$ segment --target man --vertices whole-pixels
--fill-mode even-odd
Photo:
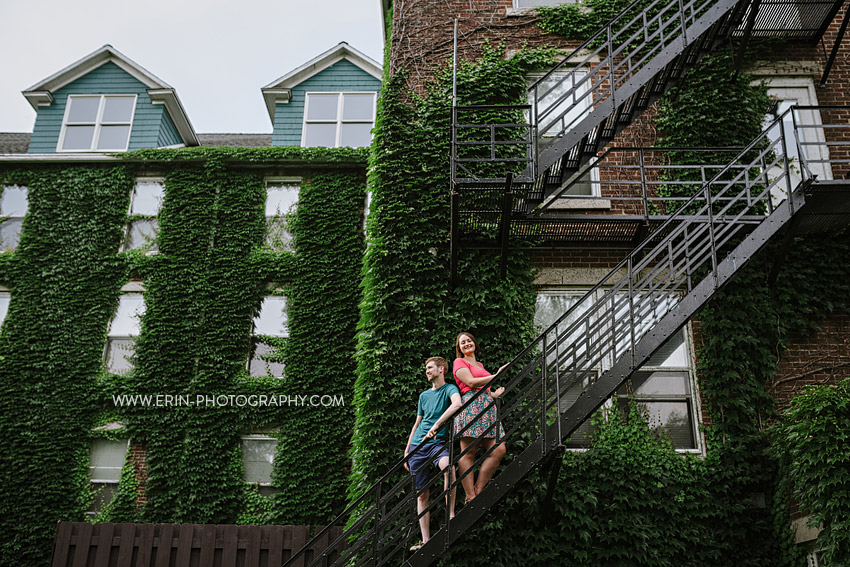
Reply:
[[[417,507],[422,540],[409,550],[416,551],[430,539],[430,512],[424,512],[428,506],[429,490],[426,486],[429,474],[429,462],[444,472],[444,482],[445,490],[454,479],[454,471],[452,466],[452,479],[449,481],[449,457],[448,446],[450,425],[437,432],[462,405],[460,393],[456,385],[445,383],[445,375],[448,370],[447,361],[441,357],[431,357],[426,361],[425,372],[431,387],[419,395],[417,415],[404,452],[405,458],[422,444],[422,447],[412,455],[405,466],[414,476],[414,485],[418,492]],[[449,515],[454,518],[455,489],[452,489],[449,501]]]

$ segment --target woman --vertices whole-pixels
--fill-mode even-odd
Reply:
[[[492,392],[489,387],[454,419],[454,433],[460,437],[460,445],[463,455],[458,462],[462,485],[466,495],[466,502],[470,501],[483,490],[495,472],[506,452],[506,445],[500,440],[504,438],[504,431],[500,423],[490,428],[497,419],[497,411],[493,398],[499,397],[505,390],[501,387]],[[453,373],[461,394],[464,404],[494,377],[475,359],[480,349],[473,335],[467,332],[461,332],[456,339],[456,358],[453,365]],[[473,474],[470,470],[473,466],[477,452],[481,446],[485,452],[493,448],[492,452],[483,460],[476,482]],[[497,374],[508,365],[500,367]]]

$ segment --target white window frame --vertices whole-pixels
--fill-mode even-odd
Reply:
[[[11,303],[11,291],[7,288],[3,286],[0,286],[0,327],[1,329],[3,324],[8,313],[9,308]]]
[[[0,194],[0,226],[9,221],[19,221],[22,229],[23,221],[28,211],[28,187],[23,185],[9,184],[4,184],[2,188],[3,190],[2,194]],[[6,215],[2,208],[2,197],[8,189],[17,189],[23,191],[25,199],[25,205],[23,214],[12,214]],[[10,246],[0,251],[1,252],[8,251],[12,251],[16,249],[20,241],[21,231],[19,230],[16,234],[16,241],[14,246]]]
[[[588,197],[601,197],[601,186],[598,168],[594,168],[590,170],[589,178],[584,182],[590,185],[591,190],[589,194],[579,194],[577,195]],[[529,87],[542,78],[548,73],[545,72],[534,72],[526,75],[526,82]],[[572,198],[562,203],[559,202],[557,208],[589,208],[587,202],[577,202],[571,207]],[[526,116],[527,122],[533,125],[533,119],[534,102],[531,98],[532,92],[528,92],[529,99],[528,102],[532,107],[528,112]],[[588,96],[583,99],[587,104],[582,108],[582,112],[591,107],[591,96]],[[552,76],[559,76],[563,77],[570,73],[569,69],[562,71],[556,71]],[[609,202],[605,208],[610,208],[610,202]]]
[[[288,324],[287,301],[285,295],[278,293],[269,293],[264,298],[257,316],[252,320],[251,344],[251,348],[247,362],[246,369],[251,377],[269,376],[281,377],[285,376],[285,363],[278,362],[273,364],[281,364],[282,367],[280,376],[272,373],[268,362],[263,359],[261,355],[257,355],[256,350],[261,344],[271,349],[271,345],[260,340],[261,336],[280,338],[288,338],[289,334]],[[266,334],[268,333],[257,334],[257,324],[261,317],[265,303],[268,298],[275,298],[283,301],[283,309],[282,313],[284,314],[283,327],[279,334]],[[256,360],[262,361],[266,368],[267,373],[261,374],[252,373],[252,363]]]
[[[138,96],[134,94],[102,94],[100,95],[68,95],[66,102],[59,138],[56,151],[64,153],[99,152],[122,152],[127,151],[132,133],[132,128]],[[129,121],[111,122],[103,122],[102,118],[105,107],[105,98],[133,98],[133,103]],[[97,116],[94,122],[69,122],[68,118],[71,110],[71,99],[98,98],[99,102]],[[96,149],[99,141],[102,126],[113,126],[111,125],[130,126],[127,138],[127,142],[123,148]],[[89,149],[63,149],[67,126],[94,126],[94,131]]]
[[[116,490],[120,480],[121,471],[126,461],[127,455],[129,451],[129,439],[124,439],[116,441],[105,439],[97,439],[92,444],[90,448],[89,463],[89,471],[90,485],[93,490],[98,490],[100,486],[110,485],[114,486]],[[96,441],[107,441],[125,444],[124,457],[120,467],[96,467],[90,463],[94,452],[94,446]],[[118,479],[112,479],[98,478],[94,477],[95,469],[113,469],[117,470]],[[103,511],[102,507],[108,505],[110,502],[101,502],[98,509],[89,509],[86,514],[91,517],[95,517]],[[98,504],[97,499],[95,495],[95,499],[92,503],[92,508]]]
[[[133,188],[130,195],[130,200],[127,212],[128,220],[126,224],[124,237],[119,251],[124,251],[142,248],[145,246],[129,247],[129,240],[134,223],[139,222],[136,220],[129,220],[129,216],[133,216],[133,207],[136,196],[137,189],[139,184],[158,184],[162,186],[163,190],[163,201],[164,197],[165,179],[160,177],[140,177],[135,180]],[[149,255],[158,253],[158,249],[156,245],[156,237],[159,231],[158,220],[158,215],[162,205],[162,201],[160,201],[156,214],[152,216],[148,216],[147,220],[152,221],[154,228],[154,234],[150,241],[145,244],[151,247],[144,252]]]
[[[336,124],[335,143],[333,147],[340,147],[343,124],[370,124],[373,129],[376,117],[376,106],[377,92],[371,91],[332,91],[328,92],[314,91],[309,91],[305,93],[305,100],[302,127],[301,147],[306,147],[307,127],[308,124]],[[372,95],[372,100],[371,109],[372,113],[371,120],[343,120],[343,102],[345,95]],[[337,112],[335,120],[308,120],[310,100],[310,95],[337,95]],[[372,134],[370,134],[370,143],[372,138]],[[368,147],[368,145],[359,147]]]
[[[265,212],[266,226],[266,237],[265,241],[266,245],[277,251],[293,251],[292,238],[292,234],[288,227],[288,216],[295,212],[297,208],[303,181],[301,177],[269,177],[264,180],[266,195],[266,208]],[[268,208],[268,194],[270,189],[276,189],[278,188],[287,188],[296,190],[296,196],[295,201],[290,210],[286,211],[277,210],[274,214],[270,215]],[[272,230],[281,230],[279,246],[275,246],[275,237],[272,233]]]
[[[699,392],[696,377],[696,360],[690,324],[687,324],[683,329],[686,353],[688,363],[686,367],[665,366],[661,367],[643,365],[635,372],[678,372],[687,373],[687,397],[688,408],[691,413],[691,428],[695,446],[691,448],[675,448],[676,452],[682,454],[704,454],[704,445],[700,429],[702,417]],[[572,296],[579,300],[590,290],[586,288],[563,286],[553,286],[547,285],[539,287],[537,295]],[[614,361],[610,355],[604,358],[596,368],[588,370],[595,371],[597,379],[613,365]],[[603,407],[610,408],[612,400],[615,396],[621,396],[619,390],[604,402]],[[597,293],[594,301],[600,300],[607,290],[601,288]],[[583,447],[568,447],[572,450],[584,450]],[[546,328],[538,328],[537,332],[543,332]],[[681,398],[680,394],[669,398]],[[654,401],[648,398],[644,401]]]
[[[110,373],[117,374],[128,373],[132,371],[132,365],[130,368],[116,372],[109,368],[109,358],[112,348],[113,341],[124,340],[132,340],[134,345],[140,331],[141,322],[139,320],[137,334],[113,334],[112,330],[115,319],[118,314],[118,308],[120,308],[120,298],[132,295],[134,296],[138,295],[142,300],[141,305],[141,309],[138,313],[139,318],[143,315],[146,309],[146,304],[144,298],[144,289],[139,282],[132,282],[122,287],[121,294],[119,297],[119,305],[115,313],[110,320],[107,331],[106,342],[104,346],[103,357],[104,368]]]
[[[577,2],[577,0],[568,1],[560,0],[540,0],[536,3],[531,5],[521,5],[521,0],[513,0],[512,5],[514,10],[533,10],[540,6],[544,6],[551,7],[563,4],[573,4]]]
[[[246,442],[255,441],[275,441],[275,450],[279,441],[277,437],[265,434],[247,434],[239,436],[242,446],[243,479],[246,483],[260,487],[260,491],[263,496],[270,496],[274,491],[274,486],[270,476],[268,481],[259,481],[246,478],[247,474],[247,469],[245,466],[245,458],[244,447]],[[274,452],[273,450],[271,466],[274,467]]]

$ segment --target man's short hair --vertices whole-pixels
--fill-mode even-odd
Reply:
[[[434,362],[436,366],[444,368],[447,373],[449,369],[448,364],[445,358],[438,356],[428,358],[425,362],[426,367],[429,362]]]

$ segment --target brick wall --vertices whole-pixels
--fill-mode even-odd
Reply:
[[[146,448],[139,442],[135,441],[131,441],[129,450],[130,458],[134,464],[136,475],[136,481],[138,482],[137,495],[137,506],[143,506],[147,500],[145,492],[148,473],[146,463]]]
[[[835,312],[819,324],[821,330],[809,336],[803,337],[793,337],[787,349],[782,353],[777,374],[767,388],[776,400],[776,409],[781,410],[787,407],[794,396],[800,393],[806,385],[834,384],[850,375],[850,314],[843,312]]]

